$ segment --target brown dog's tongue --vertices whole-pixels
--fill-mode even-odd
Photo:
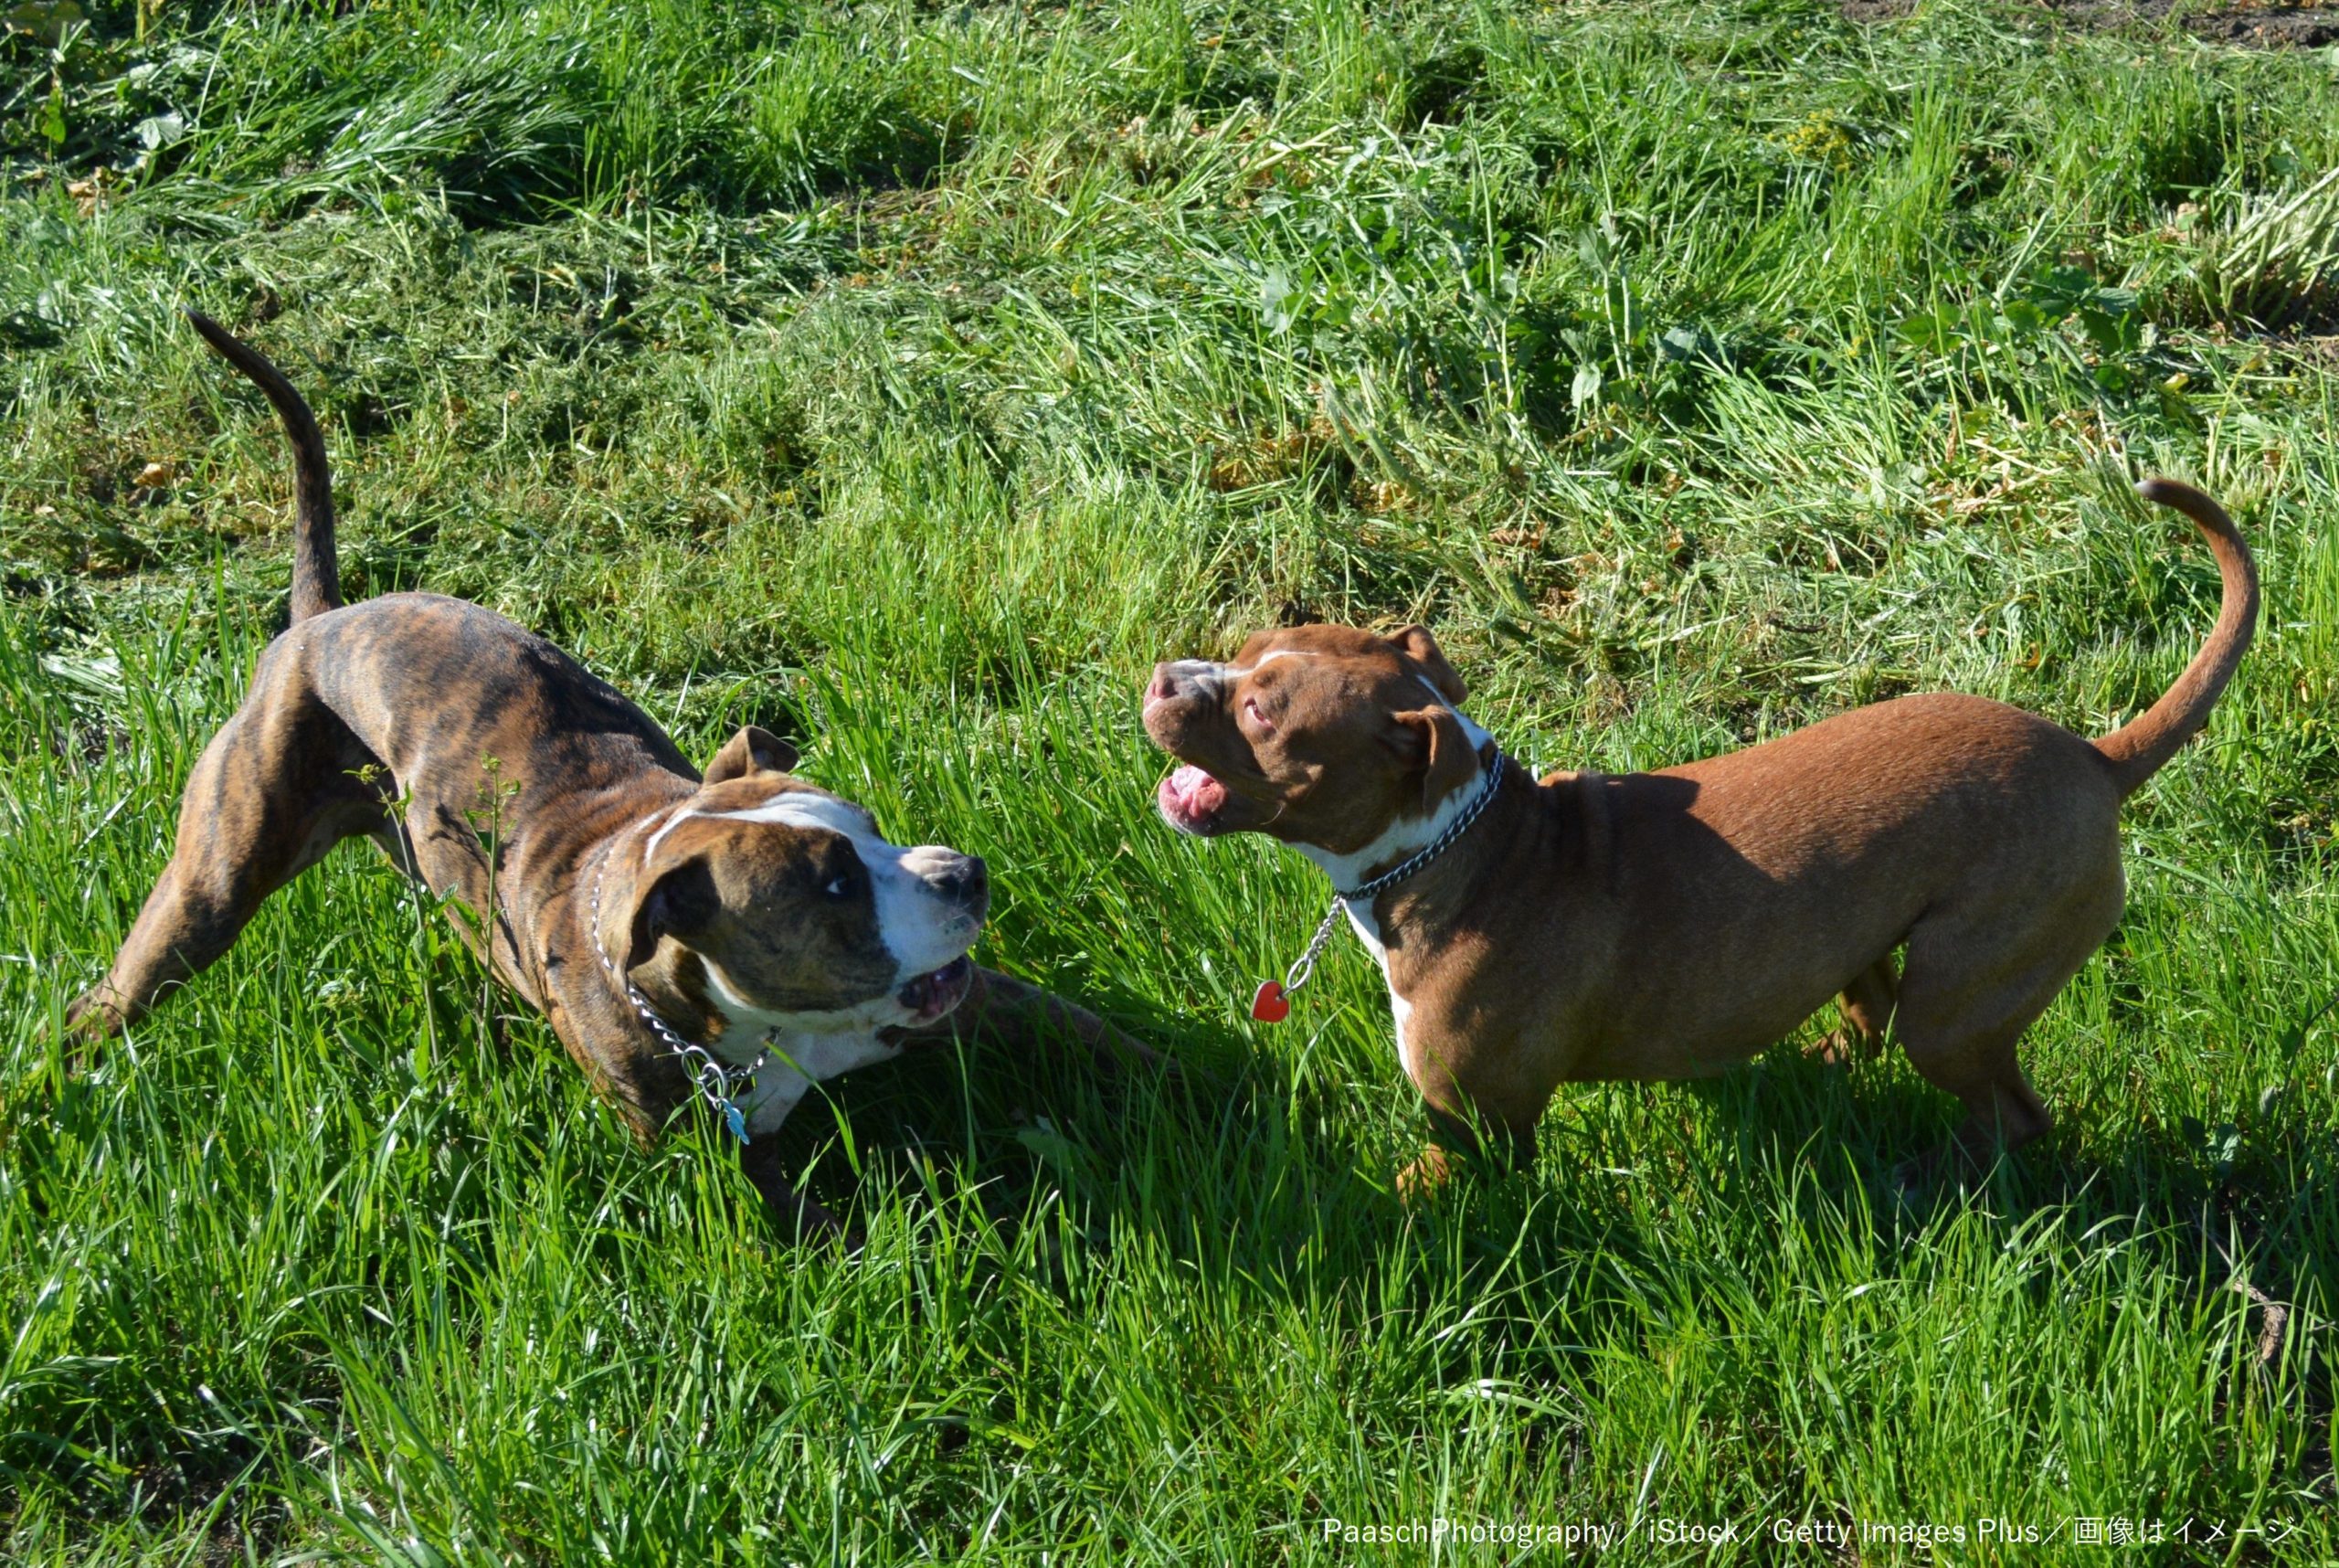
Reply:
[[[1175,770],[1169,779],[1170,787],[1178,800],[1188,810],[1198,814],[1213,813],[1224,806],[1227,796],[1225,787],[1206,770],[1192,765],[1183,765]]]

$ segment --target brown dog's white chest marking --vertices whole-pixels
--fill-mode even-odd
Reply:
[[[1449,795],[1424,819],[1402,819],[1365,849],[1339,855],[1311,845],[1297,845],[1331,878],[1336,906],[1381,969],[1390,998],[1394,1041],[1400,1067],[1408,1067],[1406,1025],[1413,1009],[1392,963],[1378,913],[1380,898],[1427,867],[1456,842],[1493,803],[1499,790],[1505,760],[1489,736],[1454,709],[1455,716],[1461,721],[1482,763],[1476,775]],[[1313,968],[1313,943],[1304,961]]]

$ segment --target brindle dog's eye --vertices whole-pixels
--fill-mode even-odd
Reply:
[[[851,879],[847,876],[840,875],[828,882],[822,889],[823,894],[832,899],[843,899],[851,891]]]

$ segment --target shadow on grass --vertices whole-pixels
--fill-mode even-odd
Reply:
[[[2246,1363],[2283,1380],[2318,1419],[2334,1408],[2330,1372],[2312,1342],[2337,1290],[2339,1156],[2303,1111],[2270,1113],[2246,1130],[2149,1126],[2082,1135],[2073,1124],[1978,1174],[1954,1170],[1909,1181],[1907,1163],[1946,1140],[1956,1108],[1893,1060],[1837,1068],[1783,1049],[1720,1079],[1564,1098],[1543,1126],[1543,1156],[1533,1172],[1466,1168],[1439,1197],[1410,1207],[1394,1193],[1393,1171],[1413,1154],[1412,1132],[1387,1146],[1336,1124],[1341,1107],[1284,1059],[1256,1053],[1226,1072],[1092,1074],[1075,1055],[1040,1061],[982,1046],[919,1055],[832,1085],[829,1106],[810,1105],[783,1134],[817,1194],[841,1211],[928,1207],[972,1194],[1003,1234],[1060,1213],[1096,1253],[1147,1237],[1212,1280],[1235,1279],[1300,1307],[1330,1278],[1365,1300],[1428,1302],[1441,1293],[1575,1295],[1596,1303],[1659,1281],[1665,1289],[1737,1288],[1762,1276],[1743,1258],[1684,1259],[1717,1234],[1757,1249],[1824,1235],[1872,1280],[1910,1273],[1952,1233],[1978,1235],[1991,1251],[2034,1251],[2046,1266],[2020,1287],[2045,1298],[2094,1254],[2124,1249],[2205,1313],[2249,1301]],[[1154,1041],[1190,1040],[1193,1022],[1124,1019]],[[1688,1140],[1650,1135],[1651,1114],[1697,1126]]]

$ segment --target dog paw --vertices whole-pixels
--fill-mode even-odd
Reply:
[[[1857,1062],[1872,1059],[1879,1054],[1882,1044],[1874,1038],[1847,1026],[1831,1031],[1805,1050],[1805,1058],[1831,1067],[1848,1067]]]
[[[82,995],[69,1006],[64,1022],[63,1042],[69,1054],[69,1071],[77,1075],[96,1067],[102,1048],[120,1037],[126,1028],[126,1020],[119,1005],[94,990]]]
[[[1410,1204],[1425,1202],[1434,1197],[1450,1184],[1455,1175],[1454,1157],[1444,1149],[1433,1146],[1397,1173],[1396,1189],[1401,1201]]]

